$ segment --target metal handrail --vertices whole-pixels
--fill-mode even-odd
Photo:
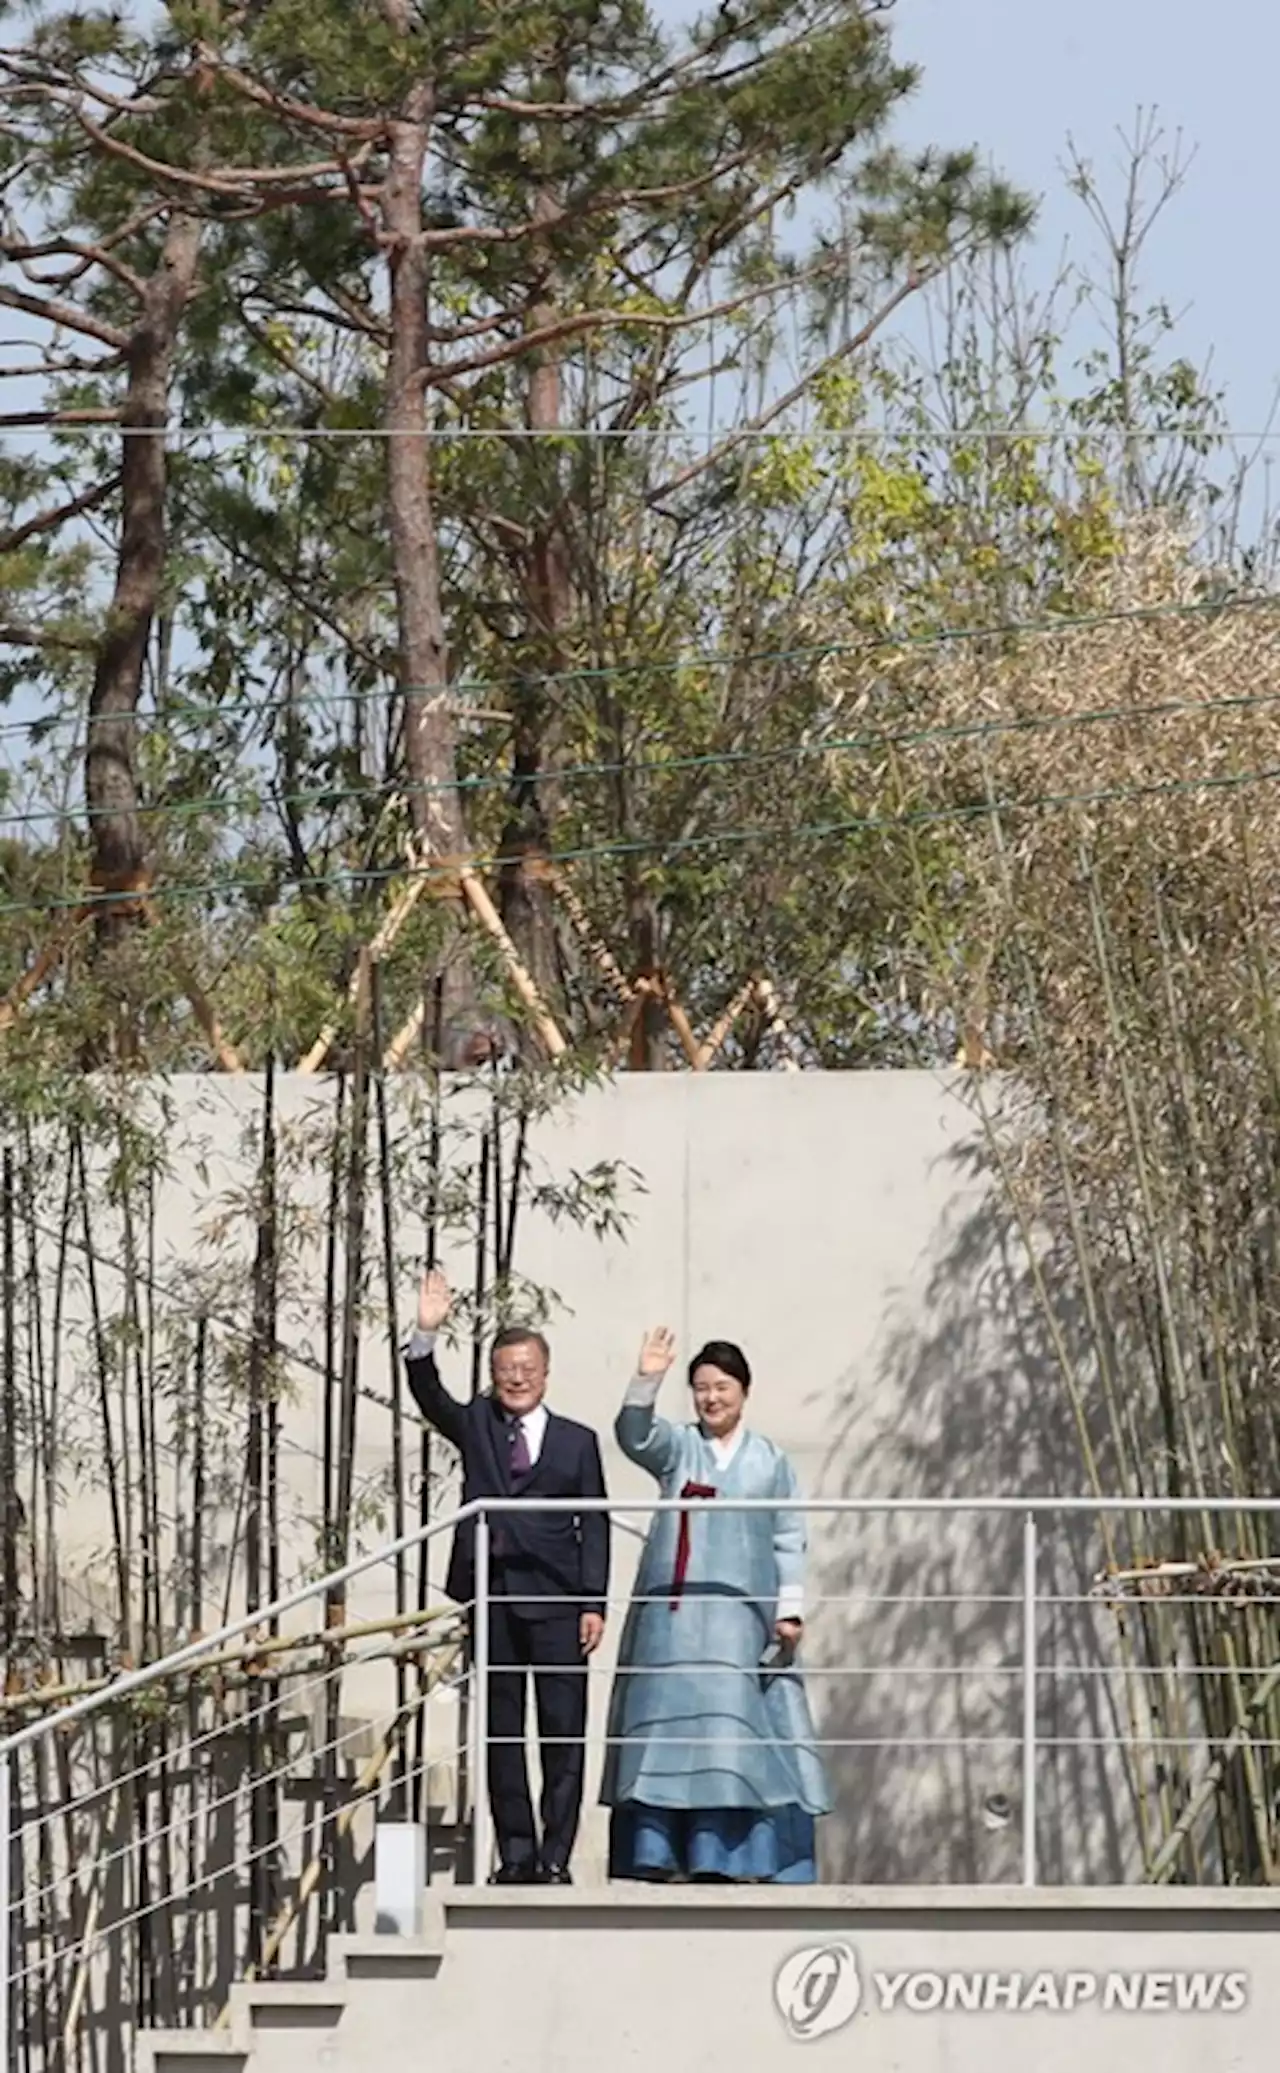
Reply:
[[[13,1765],[18,1752],[200,1661],[237,1639],[472,1519],[476,1526],[476,1597],[473,1603],[474,1745],[477,1762],[473,1841],[476,1876],[482,1876],[490,1845],[488,1799],[483,1784],[488,1731],[490,1517],[507,1511],[612,1515],[625,1532],[638,1532],[624,1522],[628,1513],[646,1518],[698,1510],[700,1500],[688,1498],[564,1498],[487,1496],[471,1502],[256,1609],[163,1657],[121,1675],[103,1687],[0,1738],[0,2052],[0,2073],[9,2067],[12,1897],[11,1893]],[[1280,1497],[1066,1497],[1056,1496],[857,1498],[745,1497],[719,1496],[717,1511],[787,1513],[803,1516],[1010,1516],[1022,1520],[1023,1692],[1023,1883],[1037,1884],[1036,1833],[1037,1550],[1040,1519],[1154,1513],[1207,1517],[1280,1515]]]
[[[0,1763],[23,1748],[198,1661],[207,1654],[470,1519],[502,1511],[654,1515],[699,1510],[697,1499],[594,1498],[480,1498],[272,1601],[165,1656],[125,1673],[97,1691],[0,1738]],[[717,1498],[719,1511],[772,1512],[785,1510],[805,1515],[1007,1515],[1024,1517],[1156,1512],[1163,1514],[1280,1514],[1280,1498],[989,1497],[985,1498]]]

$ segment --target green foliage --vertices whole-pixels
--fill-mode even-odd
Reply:
[[[155,21],[114,8],[44,12],[31,45],[52,75],[102,67],[117,98],[143,97],[110,128],[133,157],[96,142],[57,97],[22,104],[29,167],[13,205],[111,250],[146,279],[173,206],[208,215],[199,279],[182,331],[173,402],[189,432],[172,455],[164,615],[149,666],[136,766],[161,899],[156,924],[104,975],[77,951],[62,969],[56,1027],[102,1018],[99,985],[143,1014],[151,1063],[197,1065],[205,1043],[174,974],[216,985],[220,1019],[248,1060],[301,1054],[326,1022],[348,1039],[353,958],[391,908],[411,826],[398,655],[403,619],[388,544],[385,444],[377,433],[388,383],[387,252],[377,218],[389,130],[425,82],[434,109],[422,220],[432,242],[429,472],[459,723],[455,778],[476,854],[493,858],[520,818],[565,858],[597,930],[625,966],[659,956],[703,1028],[754,970],[777,982],[806,1058],[837,1065],[938,1053],[930,1018],[900,1011],[923,883],[953,867],[945,824],[905,842],[886,822],[930,796],[918,768],[856,746],[886,720],[927,731],[931,715],[884,645],[1087,606],[1133,511],[1133,424],[1170,435],[1179,461],[1143,491],[1160,508],[1207,511],[1217,406],[1169,342],[1165,320],[1125,318],[1125,359],[1070,352],[1057,308],[1027,313],[1010,253],[1029,223],[1027,203],[966,150],[896,151],[893,120],[918,85],[878,13],[795,0],[672,24],[636,0],[548,0],[531,10],[448,5],[406,15],[372,1],[284,0],[264,10],[170,4]],[[12,794],[32,815],[12,859],[0,944],[15,977],[49,932],[38,897],[72,898],[84,866],[72,823],[86,652],[12,647],[6,685],[50,730]],[[0,563],[22,615],[66,641],[95,637],[120,505],[110,489],[92,517],[33,532]],[[3,461],[0,502],[16,525],[116,467],[111,430]],[[382,972],[387,1028],[410,1015],[449,938],[447,911],[421,902]],[[588,1059],[602,1056],[618,1008],[563,927],[554,1008]],[[125,323],[132,290],[110,265],[70,276],[62,292],[97,322]],[[929,294],[941,351],[928,365],[877,325],[896,298]],[[50,374],[50,402],[102,408],[118,397],[121,367],[106,349],[94,367]],[[883,685],[870,709],[844,705],[838,656],[879,643]],[[556,380],[556,438],[510,439],[548,367]],[[484,949],[476,969],[487,1005],[513,1010],[501,964]],[[741,1064],[777,1056],[749,1019],[725,1056]],[[802,370],[792,405],[755,431],[790,358]],[[550,621],[538,571],[553,553],[565,593]],[[802,197],[816,230],[798,245],[786,217]],[[564,337],[532,354],[522,334],[548,323]],[[199,428],[242,425],[240,443]],[[254,177],[293,166],[294,185]]]

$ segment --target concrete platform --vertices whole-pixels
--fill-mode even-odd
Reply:
[[[195,2073],[203,2046],[208,2073],[382,2073],[387,2065],[426,2064],[454,2073],[596,2073],[600,2065],[646,2073],[779,2073],[809,2062],[875,2068],[877,2073],[1063,2073],[1132,2073],[1135,2048],[1159,2052],[1161,2073],[1250,2073],[1272,2062],[1280,2029],[1280,1890],[1023,1888],[618,1888],[447,1891],[429,1896],[423,1935],[339,1937],[328,1950],[328,1983],[235,1989],[229,2033],[217,2040],[162,2036],[144,2039],[139,2073]]]

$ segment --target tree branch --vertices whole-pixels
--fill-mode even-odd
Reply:
[[[0,414],[0,429],[12,429],[87,424],[112,424],[120,422],[121,410],[113,407],[59,410],[41,410]]]
[[[818,266],[782,280],[763,283],[700,310],[653,313],[604,310],[582,312],[527,331],[488,352],[453,362],[438,372],[429,369],[424,377],[426,387],[436,387],[441,379],[457,380],[459,375],[485,371],[528,352],[585,332],[638,328],[670,333],[714,321],[822,277],[840,263],[845,255],[833,254]],[[903,297],[901,293],[876,322],[882,322]],[[842,351],[855,350],[856,340]]]
[[[262,85],[248,74],[222,60],[211,50],[201,46],[200,55],[218,75],[243,96],[258,106],[327,134],[374,142],[385,136],[388,123],[386,117],[368,118],[345,117],[327,110],[323,110]]]
[[[128,333],[91,316],[74,305],[55,298],[42,298],[18,289],[0,286],[0,303],[59,328],[72,329],[93,338],[119,352],[127,351],[129,343]]]
[[[389,335],[389,327],[361,309],[359,304],[334,286],[316,283],[319,292],[327,294],[335,308],[331,311],[306,303],[278,300],[265,294],[261,287],[257,291],[270,310],[281,316],[293,316],[350,331],[359,336],[368,336],[386,345]]]
[[[700,459],[691,463],[659,488],[648,493],[645,501],[651,508],[716,466],[748,438],[755,437],[802,398],[823,375],[866,346],[903,303],[945,269],[941,262],[929,268],[911,271],[906,279],[860,330],[804,376],[770,407],[746,425],[738,428]]]
[[[99,265],[139,298],[145,293],[145,283],[136,272],[114,256],[105,245],[87,244],[71,239],[50,239],[38,245],[28,245],[17,239],[1,238],[0,256],[14,260],[39,285],[66,289],[94,265]],[[35,260],[65,255],[79,261],[76,266],[63,270],[55,277],[42,277],[29,270]]]
[[[124,357],[122,353],[113,353],[94,361],[69,357],[49,357],[37,362],[13,365],[0,364],[0,381],[23,379],[38,379],[61,375],[96,375],[120,367]]]
[[[52,73],[48,67],[31,65],[28,53],[10,48],[0,51],[0,68],[20,82],[13,99],[41,99],[74,109],[79,99],[87,97],[109,112],[132,117],[163,113],[163,103],[157,98],[147,95],[126,99],[78,74]]]
[[[75,636],[46,630],[20,622],[0,621],[0,644],[39,649],[79,652],[92,652],[96,644],[92,636]]]
[[[96,508],[108,499],[120,486],[122,476],[118,473],[79,496],[41,513],[5,534],[0,534],[0,554],[12,553],[32,538],[57,529],[61,524]]]
[[[233,200],[255,200],[262,189],[277,187],[295,188],[299,182],[311,182],[345,172],[340,160],[322,161],[287,167],[238,167],[228,174],[204,174],[155,159],[114,137],[77,107],[73,112],[84,133],[103,150],[154,176],[178,186]],[[307,198],[300,192],[297,199]]]

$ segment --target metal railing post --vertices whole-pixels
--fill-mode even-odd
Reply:
[[[1025,1517],[1023,1532],[1023,1696],[1022,1787],[1023,1884],[1031,1888],[1037,1885],[1037,1645],[1037,1517],[1030,1511]]]
[[[475,1553],[476,1590],[473,1661],[475,1759],[474,1763],[473,1874],[475,1884],[487,1882],[491,1847],[488,1775],[490,1626],[490,1524],[487,1511],[481,1509],[476,1524]]]
[[[6,1747],[0,1751],[0,1953],[3,1963],[3,1976],[0,1982],[0,2073],[11,2073],[11,2017],[15,1971],[12,1914],[11,1870],[12,1866],[13,1762],[12,1752]]]

